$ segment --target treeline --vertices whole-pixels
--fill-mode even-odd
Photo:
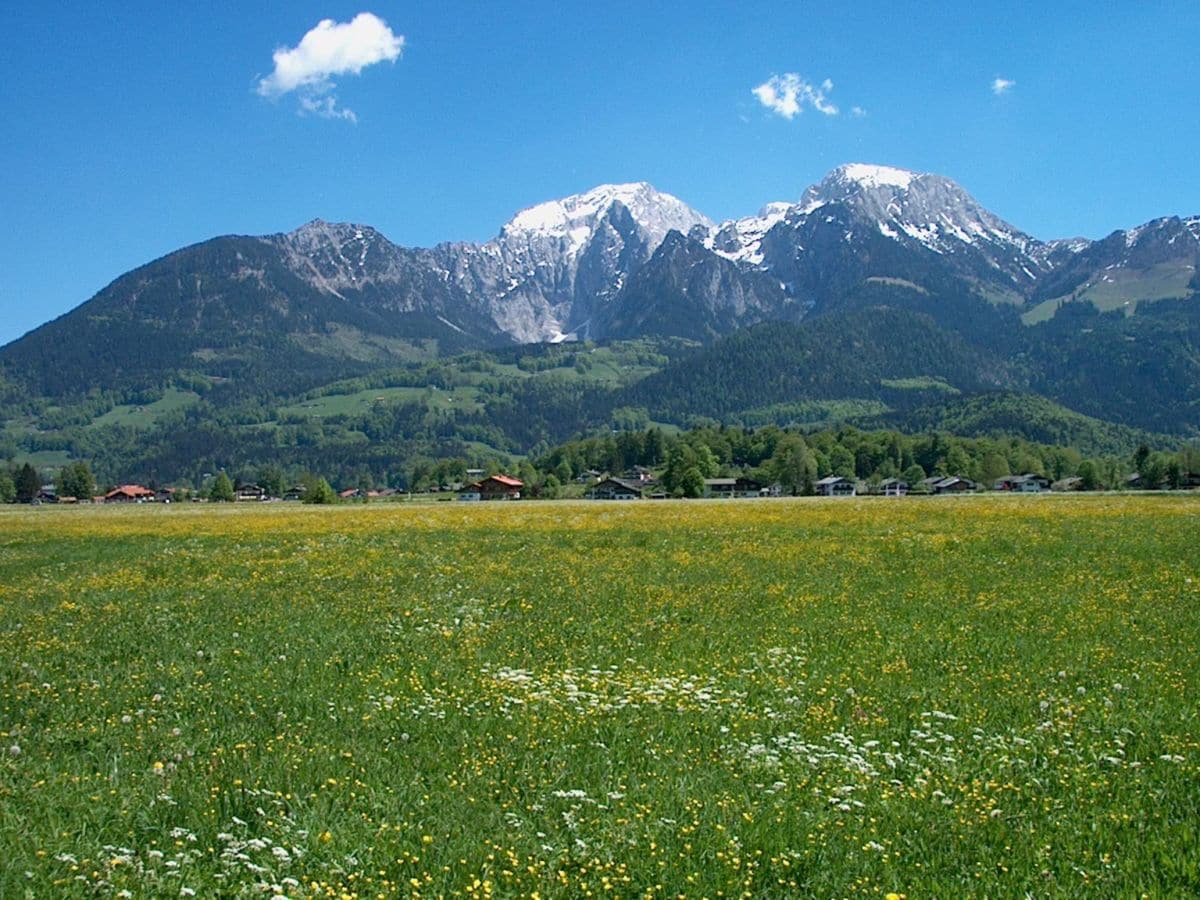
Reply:
[[[460,485],[468,480],[470,470],[487,474],[506,471],[525,481],[527,496],[557,497],[603,473],[619,475],[639,467],[656,472],[665,491],[678,496],[699,496],[705,478],[746,475],[765,483],[779,483],[788,494],[812,494],[816,480],[834,474],[875,484],[887,478],[901,478],[913,485],[932,475],[962,475],[990,489],[994,481],[1007,475],[1032,473],[1056,480],[1079,476],[1083,489],[1121,489],[1133,473],[1140,474],[1139,487],[1185,488],[1200,472],[1200,446],[1189,446],[1173,452],[1155,451],[1142,444],[1129,456],[1086,456],[1075,448],[1033,442],[1014,437],[960,437],[938,432],[908,435],[892,430],[867,431],[849,426],[809,433],[772,426],[757,429],[708,426],[673,434],[656,427],[570,441],[522,461],[462,444],[390,443],[379,435],[414,430],[429,413],[417,404],[408,404],[372,436],[363,433],[367,449],[357,463],[339,463],[318,451],[286,454],[287,464],[261,461],[271,451],[265,443],[240,460],[219,465],[211,455],[183,481],[208,497],[213,477],[229,478],[231,484],[259,484],[277,496],[290,484],[319,482],[365,491],[385,487],[414,491]],[[28,465],[0,470],[0,502],[28,501],[49,476]],[[91,474],[84,463],[64,467],[57,476],[62,495],[90,496]],[[195,449],[211,451],[211,445],[200,445]]]
[[[537,459],[532,467],[542,481],[552,475],[559,484],[590,471],[618,474],[638,466],[662,470],[664,487],[673,492],[708,477],[747,475],[766,483],[780,483],[788,493],[810,493],[816,480],[832,474],[877,483],[888,478],[901,478],[913,484],[933,475],[962,475],[987,487],[1006,475],[1033,473],[1055,480],[1078,475],[1088,489],[1121,488],[1130,474],[1141,473],[1143,484],[1184,487],[1188,473],[1200,474],[1200,447],[1187,447],[1175,452],[1154,451],[1144,445],[1128,456],[1087,457],[1075,448],[1035,443],[1014,437],[963,438],[943,433],[908,435],[892,430],[864,431],[851,426],[808,433],[771,426],[757,429],[706,427],[668,436],[657,428],[565,443]]]

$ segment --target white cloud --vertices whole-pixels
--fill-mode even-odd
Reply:
[[[774,76],[751,90],[762,105],[776,114],[790,120],[803,111],[805,105],[825,115],[837,115],[839,110],[826,96],[833,90],[833,83],[828,79],[815,86],[807,82],[795,73],[787,73]]]
[[[863,118],[867,116],[867,111],[862,107],[858,106],[854,106],[851,110],[851,115],[856,118]]]
[[[1016,81],[1000,77],[996,77],[991,84],[991,90],[993,94],[1000,96],[1006,93],[1016,85]]]
[[[335,97],[331,95],[324,96],[304,95],[299,98],[301,113],[314,115],[321,118],[345,120],[357,124],[357,116],[352,110],[345,108],[339,108]]]
[[[338,108],[332,77],[348,74],[359,75],[365,67],[382,62],[394,62],[400,57],[405,37],[393,33],[383,20],[369,12],[362,12],[345,24],[326,19],[307,32],[295,47],[281,47],[273,53],[274,71],[258,83],[258,93],[263,97],[276,98],[294,91],[299,92],[301,111],[327,118],[337,118],[357,122],[356,116],[351,110]]]

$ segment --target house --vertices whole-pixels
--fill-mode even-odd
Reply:
[[[1070,476],[1051,483],[1051,491],[1058,492],[1073,492],[1087,490],[1084,486],[1084,478],[1077,476]]]
[[[814,486],[819,495],[833,497],[852,497],[857,495],[857,485],[854,480],[841,476],[831,475],[817,481]]]
[[[169,504],[169,503],[174,502],[177,489],[172,487],[158,488],[154,493],[154,502]]]
[[[1027,473],[1022,475],[1008,475],[996,480],[993,486],[993,490],[1025,493],[1037,493],[1051,490],[1051,479],[1032,473]]]
[[[909,486],[907,482],[898,478],[888,478],[880,482],[878,489],[883,496],[900,497],[907,495],[909,491]]]
[[[942,477],[932,485],[932,494],[943,494],[964,493],[976,490],[976,483],[960,475]]]
[[[934,475],[920,480],[914,490],[924,493],[934,493],[934,487],[947,476],[942,475]]]
[[[235,490],[235,501],[245,502],[248,501],[264,501],[268,499],[268,493],[266,489],[256,484],[241,484]]]
[[[345,500],[360,499],[365,498],[365,492],[359,487],[341,490],[337,495],[339,499]]]
[[[507,475],[497,474],[488,477],[465,488],[463,493],[479,493],[479,500],[519,500],[521,495],[522,481]]]
[[[654,473],[651,469],[638,465],[635,465],[624,474],[623,478],[645,484],[655,481]]]
[[[713,498],[731,498],[735,496],[735,491],[737,479],[726,477],[724,478],[712,478],[704,479],[704,487],[703,496]]]
[[[1133,473],[1126,478],[1125,483],[1126,489],[1135,490],[1160,490],[1165,486],[1161,480],[1156,483],[1152,483],[1148,477],[1144,477],[1139,473]]]
[[[306,487],[302,484],[295,484],[286,490],[283,495],[282,500],[287,501],[294,502],[302,500],[306,491]]]
[[[54,504],[61,501],[53,484],[41,486],[39,490],[33,499],[35,503],[44,504]]]
[[[593,469],[588,469],[575,477],[574,481],[578,484],[593,484],[599,482],[603,474]]]
[[[109,503],[138,503],[153,502],[156,493],[142,486],[133,484],[134,485],[122,485],[105,494],[102,502]]]
[[[1181,488],[1187,490],[1200,489],[1200,472],[1191,472],[1189,471],[1184,473]]]
[[[586,493],[587,499],[600,500],[631,500],[642,499],[644,495],[643,486],[639,483],[624,479],[613,477],[607,477],[596,484]]]

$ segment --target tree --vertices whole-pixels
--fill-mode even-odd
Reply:
[[[217,475],[210,487],[209,494],[209,500],[216,502],[231,502],[235,500],[234,486],[228,475],[223,471]]]
[[[855,459],[854,454],[839,443],[831,449],[829,456],[829,463],[833,474],[852,479],[856,476]]]
[[[768,468],[771,478],[779,482],[782,487],[794,495],[802,492],[806,479],[811,480],[816,474],[817,464],[803,438],[799,435],[792,434],[781,439],[777,446],[774,454],[768,462]]]
[[[703,495],[704,489],[704,477],[699,468],[695,466],[691,466],[683,472],[677,487],[683,497],[697,498]]]
[[[29,463],[25,463],[18,471],[15,481],[15,497],[17,503],[31,503],[38,493],[41,485],[37,472]]]
[[[83,461],[78,461],[64,466],[58,474],[57,489],[60,497],[91,498],[95,490],[95,479],[87,463]]]
[[[336,500],[336,495],[326,478],[311,478],[307,480],[305,490],[301,498],[303,503],[310,504],[333,504]]]
[[[554,499],[560,496],[561,492],[561,482],[553,473],[546,476],[542,486],[541,496],[547,499]]]
[[[555,467],[552,474],[556,479],[559,485],[567,483],[571,481],[573,477],[573,472],[571,467],[568,462],[564,459]],[[550,475],[548,476],[547,481],[548,483]]]
[[[1010,474],[1009,464],[1005,457],[996,452],[989,452],[982,459],[979,470],[979,480],[989,487],[997,480]]]
[[[1178,458],[1172,458],[1167,461],[1164,471],[1164,475],[1166,482],[1171,489],[1177,490],[1183,487],[1185,481],[1183,468]]]
[[[11,476],[6,472],[0,472],[0,503],[9,504],[14,502],[16,498],[16,486]]]
[[[1146,472],[1146,467],[1150,457],[1150,451],[1147,445],[1141,444],[1137,449],[1132,460],[1135,472],[1144,475]]]
[[[1080,479],[1080,486],[1082,490],[1089,491],[1093,491],[1098,489],[1100,482],[1096,464],[1091,460],[1085,460],[1079,464],[1077,472]]]
[[[268,497],[281,497],[286,489],[285,476],[281,467],[276,464],[268,464],[261,467],[258,472],[258,483],[267,493]]]

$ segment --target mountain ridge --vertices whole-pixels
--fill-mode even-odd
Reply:
[[[709,345],[763,322],[806,323],[845,353],[869,353],[878,378],[941,377],[937,371],[918,372],[902,346],[860,349],[863,341],[915,340],[922,329],[938,329],[938,340],[962,342],[955,371],[969,372],[963,352],[992,373],[1004,361],[1006,389],[1032,390],[1093,416],[1166,432],[1200,428],[1198,331],[1200,217],[1162,217],[1101,239],[1040,241],[994,215],[948,177],[853,162],[835,169],[792,202],[769,202],[754,216],[719,223],[646,182],[612,184],[520,209],[487,242],[443,242],[427,248],[398,246],[371,225],[312,220],[291,231],[261,236],[222,236],[179,250],[124,274],[75,309],[0,349],[0,374],[6,393],[52,398],[203,383],[232,401],[299,390],[417,358],[529,343],[683,338]],[[828,379],[815,376],[795,389],[833,391]],[[990,386],[972,376],[955,387],[973,392]],[[894,324],[894,334],[869,324],[870,317]],[[863,338],[843,343],[840,330]]]

